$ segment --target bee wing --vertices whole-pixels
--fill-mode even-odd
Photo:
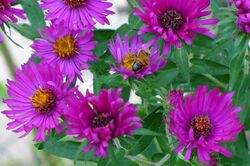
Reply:
[[[148,65],[150,61],[150,53],[148,51],[140,50],[138,54],[137,59],[144,65]]]

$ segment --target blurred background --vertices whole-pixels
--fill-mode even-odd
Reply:
[[[0,166],[44,166],[51,165],[55,166],[59,165],[61,166],[65,165],[69,166],[73,165],[73,161],[67,160],[48,155],[41,151],[38,151],[33,145],[35,144],[32,141],[31,135],[24,137],[26,138],[18,139],[19,135],[12,132],[6,130],[6,125],[9,120],[1,114],[0,115]],[[7,109],[5,105],[2,102],[1,96],[7,96],[3,90],[8,78],[9,79],[12,79],[11,71],[8,64],[12,63],[16,66],[19,67],[28,60],[32,53],[32,49],[30,47],[32,41],[26,38],[22,37],[19,33],[12,29],[11,30],[11,38],[17,43],[23,47],[21,48],[14,44],[8,39],[4,36],[4,44],[0,45],[0,100],[1,98],[0,107],[0,111]],[[102,29],[115,29],[128,21],[129,8],[127,2],[124,0],[108,0],[114,4],[111,10],[117,13],[107,18],[110,20],[111,26],[105,25],[98,25],[97,28]],[[91,90],[93,89],[92,82],[93,82],[93,78],[92,74],[88,71],[83,71],[84,84],[80,84],[80,88],[84,94],[87,87]],[[9,54],[11,56],[11,60],[5,57]],[[24,20],[19,20],[20,24]],[[132,96],[133,99],[136,96]]]

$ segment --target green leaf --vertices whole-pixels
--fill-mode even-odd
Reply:
[[[226,66],[210,60],[194,58],[190,60],[190,61],[192,65],[191,71],[195,73],[203,74],[208,73],[214,75],[224,75],[229,73],[229,68]]]
[[[142,135],[144,136],[135,136],[136,140],[137,141],[133,142],[133,146],[128,149],[129,153],[129,154],[136,155],[143,152],[150,144],[152,141],[154,137],[155,136],[146,135]],[[162,129],[162,125],[161,124],[163,123],[162,118],[162,114],[160,113],[156,113],[154,110],[152,113],[147,116],[147,117],[143,119],[143,124],[144,128],[157,132],[161,130],[159,129]]]
[[[37,29],[44,29],[46,24],[44,18],[44,14],[40,8],[38,2],[34,0],[20,0],[20,2],[22,6],[25,11],[28,18],[33,27]]]
[[[42,150],[50,154],[60,157],[67,158],[72,160],[89,161],[96,162],[100,159],[99,158],[94,156],[93,154],[93,150],[88,153],[82,153],[81,150],[87,145],[87,141],[79,142],[74,141],[70,140],[63,140],[61,139],[65,137],[65,135],[63,131],[61,134],[52,133],[51,135],[47,137],[45,142],[39,143],[35,145],[39,150]]]
[[[137,166],[139,165],[131,161],[126,158],[125,157],[125,150],[121,149],[116,149],[113,145],[109,145],[108,150],[108,156],[104,159],[99,160],[98,165],[99,166]]]
[[[133,10],[134,8],[140,6],[140,0],[127,0],[128,3]]]
[[[235,56],[231,61],[230,66],[230,77],[229,86],[229,90],[232,90],[234,87],[239,78],[237,77],[239,77],[242,70],[243,63],[244,59],[244,54],[240,54],[242,55]]]
[[[232,158],[228,158],[221,155],[219,161],[222,165],[233,166],[237,165],[238,166],[244,166],[248,165],[245,163],[250,163],[250,155],[247,153],[249,152],[248,145],[246,138],[246,136],[244,132],[243,132],[239,134],[237,140],[233,143],[229,143],[227,144],[227,148],[229,148],[229,151],[233,153],[234,156]]]
[[[169,84],[178,76],[179,72],[178,70],[174,68],[170,69],[167,68],[167,69],[158,72],[158,73],[151,76],[150,76],[143,81],[140,82],[138,86],[138,88],[136,92],[137,95],[142,97],[145,98],[149,98],[155,95],[155,90],[160,88],[161,87],[165,87]]]
[[[136,130],[133,132],[133,135],[139,135],[154,136],[164,136],[164,134],[160,133],[158,133],[149,129],[145,128],[141,128]]]
[[[100,90],[101,89],[105,88],[103,89],[117,88],[121,87],[124,82],[123,81],[123,77],[122,79],[121,75],[114,73],[116,74],[108,75],[100,75],[98,76],[94,74],[94,94],[98,94]]]
[[[125,86],[122,88],[122,92],[121,96],[126,103],[129,99],[130,97],[131,90],[130,86]]]
[[[10,25],[22,35],[28,38],[28,39],[35,40],[35,38],[41,38],[41,36],[37,30],[35,30],[37,29],[27,24],[19,24],[9,23]]]
[[[7,91],[6,87],[2,84],[0,84],[0,100],[3,101],[1,100],[7,98],[8,94],[7,96]],[[1,103],[1,102],[0,101],[0,103]]]
[[[107,30],[95,30],[94,33],[94,39],[92,40],[97,41],[97,44],[94,50],[95,55],[100,57],[101,56],[107,51],[110,38],[112,37],[115,31],[114,30],[110,30],[106,29]]]
[[[186,82],[190,82],[190,76],[188,54],[184,48],[180,48],[182,49],[176,49],[175,53],[174,51],[174,56],[176,63],[177,67],[179,68],[180,72],[182,75],[182,76]]]
[[[44,146],[43,150],[48,153],[55,155],[59,157],[67,158],[72,160],[89,161],[97,162],[98,160],[98,158],[94,156],[93,152],[85,153],[79,151],[79,147],[82,147],[82,144],[78,142],[70,141],[59,141],[52,144],[44,144]]]

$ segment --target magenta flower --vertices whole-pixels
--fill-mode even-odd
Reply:
[[[17,17],[24,19],[25,19],[24,15],[24,11],[20,9],[13,8],[11,5],[11,3],[15,3],[17,1],[15,0],[1,0],[0,3],[0,27],[5,22],[11,21],[15,23],[16,21],[17,23]],[[0,35],[0,43],[1,43],[3,39],[2,38],[1,33]]]
[[[250,34],[250,13],[248,14],[240,14],[238,17],[237,22],[237,26],[239,30],[245,32],[245,33]]]
[[[237,22],[237,26],[239,30],[244,32],[248,34],[250,33],[250,1],[248,0],[236,0],[236,4],[235,2],[237,9],[238,7],[238,11],[236,13],[237,17],[238,15]]]
[[[135,130],[141,127],[140,121],[139,117],[135,116],[137,109],[132,105],[128,103],[124,103],[121,97],[121,88],[116,91],[114,89],[108,90],[103,90],[99,91],[99,96],[95,96],[87,91],[86,97],[79,93],[74,98],[70,98],[68,104],[70,105],[65,113],[65,118],[69,123],[65,124],[68,129],[69,130],[65,132],[69,135],[77,135],[76,139],[79,140],[84,139],[88,139],[89,145],[82,152],[87,152],[94,148],[95,148],[94,156],[98,156],[107,157],[107,148],[111,140],[120,136],[127,135],[131,135],[133,130]]]
[[[64,102],[67,96],[71,95],[71,91],[67,91],[68,83],[64,85],[63,81],[64,79],[58,69],[45,63],[35,65],[34,62],[30,61],[29,65],[26,64],[22,66],[22,70],[16,69],[15,81],[8,81],[8,94],[10,98],[3,101],[8,105],[9,109],[2,112],[12,121],[8,125],[7,129],[12,130],[17,133],[21,132],[25,133],[19,137],[23,137],[30,133],[33,129],[37,131],[34,140],[37,141],[44,141],[46,135],[50,133],[51,129],[55,128],[57,132],[61,132],[61,128],[59,123],[59,119],[62,115],[62,110],[64,107]]]
[[[115,40],[111,40],[110,43],[109,48],[111,53],[116,60],[118,64],[118,65],[114,64],[111,70],[115,71],[116,72],[121,73],[124,75],[124,79],[126,79],[131,76],[139,79],[154,72],[155,72],[161,68],[166,64],[166,60],[160,57],[160,53],[158,49],[158,46],[156,45],[151,49],[148,48],[143,45],[143,40],[136,35],[129,42],[128,35],[128,34],[125,35],[124,40],[123,42],[118,34]]]
[[[104,23],[109,24],[109,22],[107,18],[105,18],[109,15],[114,14],[112,11],[108,10],[112,5],[113,4],[105,1],[107,0],[42,0],[42,4],[41,5],[42,9],[47,10],[48,10],[47,14],[46,19],[51,20],[52,20],[54,24],[58,24],[63,23],[64,27],[69,28],[75,30],[81,30],[85,28],[86,27],[93,27],[96,23],[96,21],[103,25],[106,24]]]
[[[93,50],[96,44],[96,41],[91,41],[94,35],[91,31],[87,30],[83,32],[69,30],[59,25],[53,25],[47,28],[42,33],[43,39],[36,39],[37,41],[30,46],[36,51],[34,55],[41,58],[47,62],[50,63],[56,64],[60,66],[60,71],[65,75],[71,78],[75,78],[76,75],[82,82],[81,74],[81,70],[89,68],[87,62],[96,60],[97,59],[93,54]]]
[[[216,36],[205,26],[215,24],[219,21],[213,18],[202,18],[210,16],[211,11],[206,9],[210,6],[210,0],[186,0],[184,4],[182,0],[141,0],[141,4],[144,10],[136,9],[134,13],[137,16],[144,22],[145,26],[140,29],[139,34],[150,33],[157,35],[148,43],[150,45],[160,38],[162,38],[165,42],[163,53],[166,54],[168,53],[171,46],[174,45],[179,48],[181,47],[180,39],[184,41],[186,44],[191,45],[191,39],[196,37],[196,33],[202,34],[210,37],[215,38]]]
[[[197,150],[198,157],[201,163],[208,163],[212,160],[211,153],[217,152],[229,157],[233,156],[226,148],[219,145],[224,142],[228,142],[236,140],[236,137],[244,127],[240,124],[240,120],[237,116],[241,109],[241,107],[235,108],[232,103],[232,98],[235,93],[230,93],[226,92],[220,94],[218,88],[216,88],[207,92],[207,86],[200,86],[197,90],[194,95],[191,94],[187,95],[182,101],[179,97],[178,104],[174,105],[174,110],[171,110],[169,113],[170,120],[166,122],[169,126],[170,133],[175,136],[178,142],[179,142],[179,146],[174,150],[177,153],[181,151],[182,149],[186,149],[185,157],[186,161],[190,159],[192,150],[195,149]]]
[[[173,105],[171,106],[176,106],[177,103],[178,105],[179,100],[182,100],[183,98],[184,92],[181,90],[173,90],[168,94],[167,98],[167,102],[169,102],[169,104]]]

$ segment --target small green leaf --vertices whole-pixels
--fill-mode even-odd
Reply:
[[[44,14],[40,8],[38,2],[34,0],[20,0],[20,2],[22,6],[25,11],[28,18],[33,27],[37,29],[44,29],[46,24],[44,18]]]
[[[182,49],[176,49],[175,53],[174,51],[174,56],[176,63],[177,67],[179,68],[180,72],[182,75],[182,76],[186,82],[190,82],[190,76],[188,54],[184,48],[180,48]]]
[[[95,55],[99,57],[101,56],[107,51],[108,47],[109,41],[111,37],[114,33],[116,31],[112,30],[108,30],[108,29],[106,30],[95,30],[94,33],[94,38],[93,40],[97,41],[97,44],[94,50]]]
[[[7,98],[8,94],[7,96],[7,91],[6,87],[2,84],[0,84],[0,100],[3,101],[1,100]],[[1,103],[1,102],[0,101],[0,103]]]
[[[35,40],[35,38],[41,38],[41,36],[37,30],[35,30],[37,29],[27,24],[19,24],[9,23],[10,25],[22,35],[28,38],[28,39]]]

